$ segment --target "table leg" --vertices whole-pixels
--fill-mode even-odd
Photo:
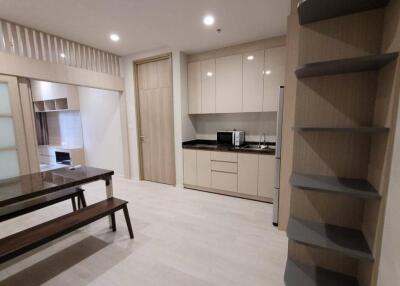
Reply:
[[[113,193],[112,178],[110,178],[105,181],[106,183],[106,190],[107,198],[111,198],[113,197]]]
[[[113,196],[113,190],[112,179],[111,177],[105,180],[106,186],[106,192],[107,198],[112,198]],[[115,219],[114,221],[110,215],[109,217],[109,225],[111,229],[114,229],[115,221]]]

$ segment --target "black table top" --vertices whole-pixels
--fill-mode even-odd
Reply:
[[[67,167],[59,169],[36,173],[21,176],[2,180],[0,180],[0,207],[29,199],[68,188],[69,188],[96,181],[102,179],[109,179],[114,173],[114,171],[84,166],[73,170],[71,170]]]

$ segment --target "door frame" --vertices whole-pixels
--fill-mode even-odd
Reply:
[[[173,136],[174,140],[173,144],[174,155],[175,183],[176,186],[176,159],[175,154],[176,156],[175,139],[175,127],[174,98],[173,71],[172,52],[168,52],[170,53],[166,53],[154,56],[136,60],[133,61],[134,93],[135,101],[136,123],[136,139],[138,148],[139,170],[139,179],[144,181],[143,160],[143,153],[140,139],[141,129],[141,125],[140,102],[139,95],[138,72],[138,67],[139,65],[157,61],[168,59],[170,59],[171,63],[172,97],[172,112],[173,114],[172,119],[174,128],[173,129]]]

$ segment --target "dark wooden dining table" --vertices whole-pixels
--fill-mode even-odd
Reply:
[[[105,181],[107,198],[113,197],[112,175],[114,175],[114,171],[85,166],[83,166],[76,168],[71,168],[67,167],[58,169],[24,175],[7,179],[0,180],[0,207],[6,206],[38,197],[42,196],[69,188],[75,187],[77,188],[82,186],[82,185],[101,180]]]

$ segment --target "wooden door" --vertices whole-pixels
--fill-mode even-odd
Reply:
[[[28,155],[24,130],[24,126],[17,78],[13,77],[0,75],[0,180],[25,174],[30,172]]]
[[[140,130],[139,137],[141,152],[141,178],[145,180],[173,185],[175,185],[175,161],[174,138],[173,101],[171,59],[168,58],[137,65],[139,105],[139,112]]]

